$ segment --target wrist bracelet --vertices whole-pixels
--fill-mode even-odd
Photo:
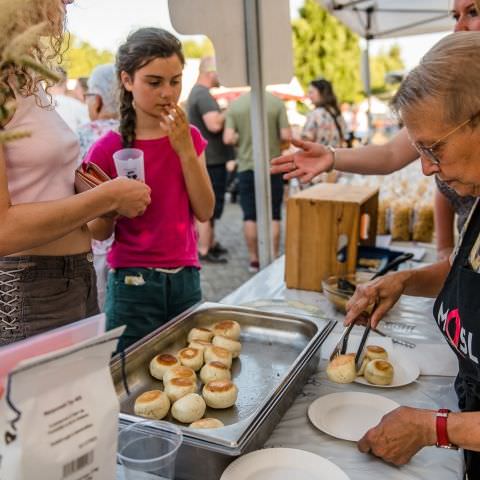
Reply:
[[[448,437],[447,426],[447,420],[450,410],[446,409],[439,409],[436,414],[436,430],[437,438],[436,447],[441,448],[458,450],[458,446],[451,443]]]
[[[336,158],[336,149],[329,145],[327,145],[326,148],[331,152],[332,156],[332,164],[328,170],[326,170],[326,173],[329,173],[334,170],[335,166]]]

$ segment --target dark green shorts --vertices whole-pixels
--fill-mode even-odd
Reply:
[[[201,300],[200,276],[198,268],[186,267],[177,273],[166,273],[146,268],[127,268],[117,269],[109,273],[105,309],[107,320],[107,329],[112,329],[122,325],[127,327],[119,343],[118,350],[126,348],[179,314]]]

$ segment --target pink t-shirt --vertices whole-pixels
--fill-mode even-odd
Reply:
[[[184,266],[200,267],[197,250],[197,237],[193,213],[190,204],[179,157],[172,147],[167,136],[159,139],[149,140],[135,140],[134,147],[144,151],[145,181],[151,188],[151,203],[143,215],[134,219],[122,218],[117,220],[115,231],[115,240],[108,256],[108,262],[112,268],[140,267],[151,268],[174,268]],[[101,167],[111,178],[116,178],[117,174],[113,159],[113,153],[123,148],[120,134],[111,130],[92,146],[85,158],[85,162],[92,162]],[[195,149],[198,156],[204,151],[207,143],[198,130],[191,125],[190,129]]]

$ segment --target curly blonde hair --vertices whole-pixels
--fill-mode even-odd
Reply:
[[[60,79],[51,67],[56,59],[59,63],[64,52],[65,13],[62,0],[0,0],[0,106],[2,110],[0,117],[5,114],[14,89],[22,96],[35,95],[39,103],[38,90],[39,82],[46,82],[47,87]]]

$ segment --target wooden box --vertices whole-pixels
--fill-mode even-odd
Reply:
[[[377,225],[378,189],[369,187],[322,183],[302,191],[289,198],[287,205],[287,217],[285,253],[286,257],[285,276],[287,288],[322,291],[321,281],[328,276],[354,273],[356,269],[358,244],[375,246],[375,241]]]

